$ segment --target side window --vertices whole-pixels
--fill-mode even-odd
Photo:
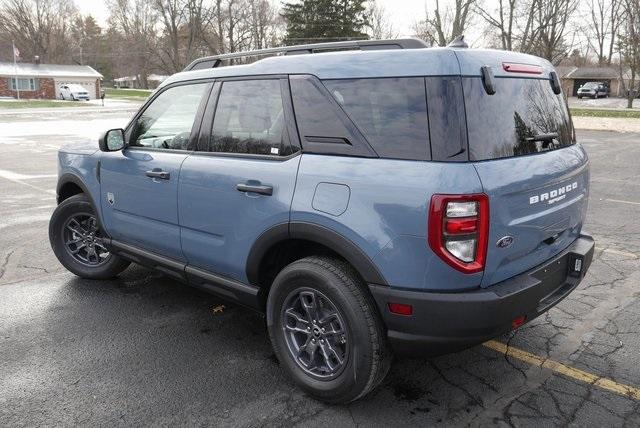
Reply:
[[[310,76],[290,76],[291,90],[297,123],[304,150],[315,153],[375,157],[376,154],[363,139],[359,131],[344,113],[336,101],[317,78]]]
[[[197,112],[203,97],[209,85],[204,83],[177,86],[167,89],[155,98],[133,125],[133,129],[129,141],[129,146],[185,150],[192,150],[188,146],[191,132]]]
[[[464,99],[460,77],[448,76],[440,77],[425,77],[427,92],[432,159],[438,161],[468,161],[469,157],[467,147],[467,133],[465,120]]]
[[[430,158],[425,82],[423,78],[377,78],[373,79],[355,79],[327,80],[323,82],[333,96],[359,128],[380,157],[401,159],[426,160]]]
[[[223,82],[219,93],[213,124],[208,143],[208,152],[283,156],[287,156],[293,152],[288,140],[280,80],[276,79],[264,80],[232,81]]]

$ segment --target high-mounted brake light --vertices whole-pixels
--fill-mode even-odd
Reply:
[[[464,273],[474,273],[484,270],[486,257],[489,227],[489,200],[487,194],[453,195],[447,195],[437,194],[432,196],[428,224],[428,241],[431,248],[441,259],[454,268]]]
[[[542,67],[535,65],[515,63],[502,63],[503,70],[507,72],[521,73],[530,74],[542,74],[543,72]]]

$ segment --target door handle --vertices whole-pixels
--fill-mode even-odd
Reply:
[[[152,169],[154,170],[146,171],[146,176],[153,178],[155,178],[165,180],[169,180],[170,178],[170,173],[165,171],[163,171],[157,168]]]
[[[255,185],[243,183],[239,183],[236,187],[237,190],[241,192],[248,192],[271,196],[273,193],[273,187],[266,185]]]

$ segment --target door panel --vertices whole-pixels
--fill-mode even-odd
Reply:
[[[177,202],[178,184],[181,166],[195,145],[203,113],[212,84],[200,82],[170,87],[159,93],[134,120],[128,130],[128,145],[124,150],[104,154],[101,161],[101,203],[105,229],[114,239],[152,251],[177,260],[185,261],[181,249]]]
[[[272,225],[289,222],[289,212],[294,190],[297,169],[301,157],[297,156],[283,161],[197,155],[192,155],[184,163],[180,179],[178,194],[183,253],[191,265],[225,275],[243,282],[248,282],[245,270],[246,260],[251,247],[260,234]],[[272,196],[238,190],[238,184],[272,186]]]
[[[182,167],[178,192],[178,202],[183,252],[190,265],[220,274],[246,283],[246,261],[251,247],[261,233],[274,225],[288,222],[300,157],[293,117],[287,79],[273,78],[223,81],[216,84],[206,109],[198,141],[198,151],[187,158]]]
[[[180,233],[178,224],[177,199],[178,178],[181,165],[189,154],[146,150],[130,148],[121,152],[109,153],[103,159],[101,165],[101,180],[103,216],[106,230],[114,239],[161,253],[170,257],[183,260],[180,244]],[[164,179],[149,177],[146,173],[155,169],[169,173],[169,179]]]

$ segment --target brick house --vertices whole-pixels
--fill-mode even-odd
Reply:
[[[45,64],[35,63],[16,63],[0,62],[0,97],[9,97],[16,98],[19,88],[20,98],[31,99],[60,99],[60,86],[67,84],[78,84],[86,88],[89,93],[90,98],[99,98],[102,75],[90,66]]]

